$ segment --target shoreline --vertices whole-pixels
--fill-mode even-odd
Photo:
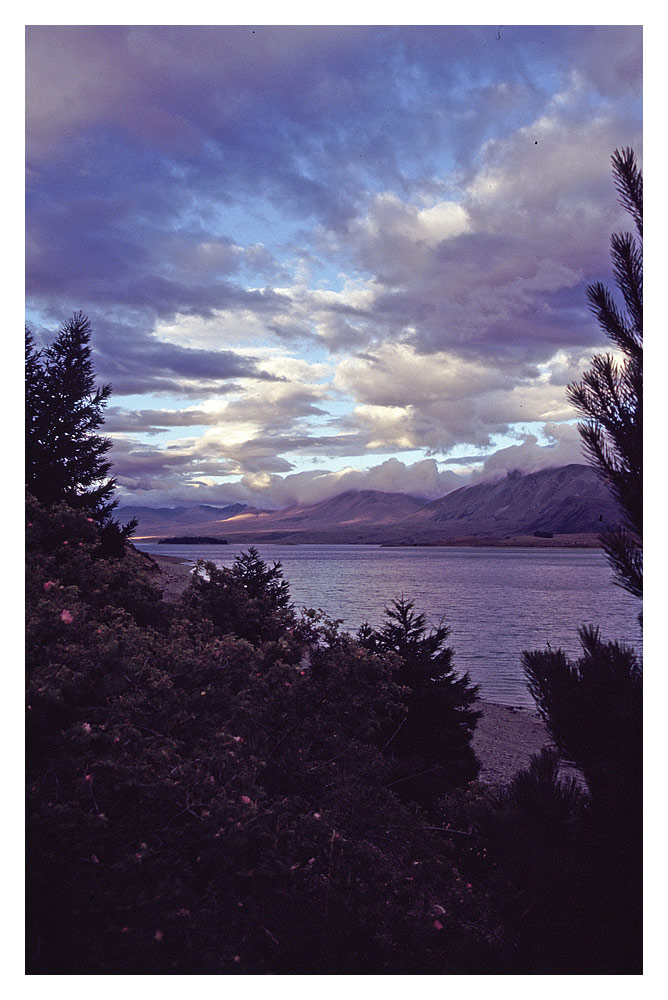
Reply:
[[[369,545],[385,549],[400,548],[496,548],[547,549],[552,548],[567,549],[601,549],[599,535],[589,534],[556,535],[551,538],[541,538],[530,535],[509,536],[505,538],[488,538],[466,537],[451,539],[416,541],[361,541],[330,538],[324,532],[322,540],[298,539],[288,533],[279,537],[261,537],[242,535],[236,537],[233,533],[217,544],[244,546],[257,544],[302,545]],[[162,535],[148,535],[144,536],[134,536],[133,541],[151,544],[161,544],[161,540],[170,536]]]
[[[528,767],[532,756],[551,744],[551,740],[545,724],[535,710],[523,707],[512,707],[480,700],[476,706],[483,712],[476,725],[471,744],[482,766],[477,780],[484,784],[495,785],[506,785],[518,772]]]

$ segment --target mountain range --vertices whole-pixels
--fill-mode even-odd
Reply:
[[[164,508],[122,506],[116,513],[122,523],[135,516],[139,523],[134,539],[144,542],[186,533],[222,538],[241,544],[272,541],[284,543],[354,543],[400,545],[493,544],[594,544],[601,529],[620,522],[619,510],[607,488],[593,470],[586,465],[574,464],[527,474],[512,471],[505,478],[468,485],[432,501],[406,494],[369,490],[348,491],[316,503],[296,505],[281,511],[264,511],[242,504]]]

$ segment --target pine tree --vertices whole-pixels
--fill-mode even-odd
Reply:
[[[641,823],[639,794],[642,786],[641,722],[642,670],[634,651],[625,646],[603,642],[597,629],[584,628],[579,632],[584,656],[572,664],[561,651],[537,651],[524,653],[524,667],[531,693],[563,758],[578,766],[588,783],[593,809],[608,817],[625,814],[625,825]],[[587,294],[605,330],[625,355],[620,365],[609,355],[597,356],[581,383],[569,387],[569,395],[590,418],[580,428],[587,455],[613,491],[625,516],[625,525],[602,538],[620,585],[639,598],[642,593],[642,251],[631,233],[614,234],[611,241],[615,275],[626,305],[626,313],[619,311],[607,289],[600,283],[589,286]],[[638,235],[642,239],[642,179],[633,150],[625,149],[612,155],[613,171],[622,202],[633,217]]]
[[[583,813],[573,819],[577,862],[587,875],[570,889],[569,920],[578,908],[582,914],[576,928],[582,954],[570,972],[638,974],[642,961],[642,667],[634,651],[626,645],[604,642],[597,629],[583,628],[579,631],[583,655],[573,662],[560,650],[538,650],[524,653],[524,669],[528,685],[561,759],[577,768],[585,780],[588,792]],[[613,271],[626,308],[622,312],[603,283],[590,285],[586,293],[599,322],[623,356],[619,362],[610,354],[596,356],[581,382],[568,387],[569,398],[588,418],[579,426],[586,454],[615,496],[625,519],[623,526],[602,536],[602,542],[619,584],[635,596],[642,597],[642,205],[642,179],[633,150],[623,149],[612,156],[613,172],[621,201],[633,217],[638,239],[629,233],[614,234],[611,240]],[[506,803],[520,810],[529,827],[545,819],[543,805],[562,794],[554,769],[543,774],[540,796],[533,793],[541,782],[518,784]],[[555,897],[548,903],[554,910],[553,934],[546,934],[540,947],[551,962],[569,962],[559,942],[560,901]],[[553,849],[545,848],[545,878],[560,854],[556,828]]]
[[[451,630],[441,622],[437,628],[427,631],[426,616],[415,612],[415,603],[402,596],[385,608],[385,623],[376,631],[366,623],[358,630],[357,638],[361,645],[375,653],[392,653],[399,657],[399,667],[392,679],[407,690],[407,717],[388,745],[389,751],[402,756],[419,755],[429,767],[425,782],[413,783],[410,789],[414,797],[427,799],[450,785],[464,784],[477,776],[479,766],[470,744],[479,713],[473,707],[478,695],[478,687],[472,684],[468,672],[458,677],[453,666],[454,650],[446,644]]]
[[[25,474],[26,483],[30,491],[41,478],[40,470],[44,468],[47,460],[47,434],[45,425],[45,409],[43,400],[44,382],[42,363],[42,353],[36,349],[32,333],[26,325],[25,332]]]
[[[284,579],[280,561],[271,567],[261,559],[255,546],[235,557],[232,568],[220,567],[209,561],[199,560],[189,586],[182,596],[182,605],[193,620],[208,620],[218,636],[233,634],[254,643],[278,640],[287,630],[295,627],[297,622],[290,596],[289,582]]]
[[[26,330],[26,483],[27,491],[46,505],[62,501],[75,508],[89,510],[99,523],[109,522],[111,513],[118,501],[112,499],[116,481],[108,476],[112,464],[106,457],[112,441],[94,433],[103,422],[103,410],[111,393],[111,385],[96,387],[91,355],[90,340],[91,330],[88,318],[80,312],[63,324],[54,343],[41,352],[36,352],[30,331]]]
[[[290,591],[288,581],[283,578],[281,561],[274,561],[273,566],[269,567],[260,557],[259,552],[253,545],[248,550],[235,557],[231,572],[234,579],[244,588],[249,598],[266,600],[273,611],[286,610],[290,604]]]
[[[567,391],[570,400],[587,418],[579,427],[587,455],[618,501],[624,517],[624,526],[603,532],[601,541],[620,585],[638,598],[642,595],[642,506],[643,500],[642,473],[643,317],[643,270],[642,237],[643,179],[633,150],[627,148],[615,151],[612,158],[613,172],[621,203],[633,217],[637,236],[627,232],[613,234],[611,238],[611,256],[616,283],[624,301],[625,310],[621,310],[608,289],[599,281],[586,289],[589,303],[601,327],[623,355],[622,361],[616,361],[610,353],[593,357],[591,369],[583,375],[582,380],[569,386]]]

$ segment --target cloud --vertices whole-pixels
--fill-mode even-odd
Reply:
[[[163,433],[171,427],[189,427],[210,425],[216,422],[216,416],[204,409],[170,410],[125,410],[119,407],[109,406],[105,412],[104,429],[106,434],[114,434],[140,431],[144,434],[153,435]]]
[[[389,339],[406,341],[425,354],[448,349],[465,358],[516,363],[520,360],[543,361],[565,345],[576,347],[601,342],[601,334],[586,307],[584,287],[593,276],[609,274],[608,247],[609,233],[627,222],[615,199],[610,174],[610,154],[621,137],[640,150],[640,136],[636,122],[626,121],[606,109],[593,119],[576,115],[579,91],[565,94],[551,103],[547,113],[500,140],[489,140],[482,149],[482,164],[462,179],[459,202],[436,202],[427,209],[403,202],[393,193],[377,194],[366,215],[349,226],[344,238],[353,246],[360,267],[374,275],[365,304],[364,331],[367,346]]]
[[[552,424],[548,423],[544,429],[550,443],[546,446],[540,446],[535,436],[527,435],[522,443],[499,450],[485,460],[482,469],[473,471],[471,479],[472,483],[503,477],[509,472],[516,470],[525,474],[529,474],[545,468],[557,467],[569,464],[585,464],[582,449],[582,443],[576,426],[572,424]]]
[[[281,475],[270,471],[248,471],[236,482],[216,482],[202,469],[201,474],[188,475],[180,470],[178,462],[171,465],[161,462],[162,451],[155,449],[135,453],[135,458],[116,474],[123,493],[121,503],[141,504],[147,502],[152,506],[208,503],[218,505],[236,502],[243,502],[262,509],[282,509],[299,504],[316,503],[348,490],[373,490],[408,493],[428,500],[442,496],[466,483],[468,478],[448,470],[440,471],[436,461],[428,458],[408,465],[394,458],[364,470],[349,468],[338,471],[316,470]]]
[[[433,458],[498,449],[513,439],[522,460],[540,461],[574,450],[558,428],[573,418],[564,387],[580,376],[593,352],[608,346],[587,307],[585,289],[592,280],[610,281],[609,234],[627,223],[610,178],[610,154],[622,144],[641,152],[642,28],[630,26],[127,26],[29,26],[27,30],[27,294],[32,323],[42,342],[77,308],[92,319],[94,359],[100,381],[110,381],[123,404],[108,411],[114,458],[124,488],[157,497],[225,494],[273,503],[354,482],[405,483],[407,491],[448,486]],[[541,446],[543,426],[552,426],[552,449]]]
[[[509,367],[465,360],[454,353],[421,354],[408,344],[380,346],[373,354],[346,359],[338,366],[334,385],[350,393],[358,402],[353,415],[344,421],[349,428],[356,426],[368,437],[370,447],[389,449],[423,447],[434,453],[446,453],[457,443],[486,447],[491,446],[493,436],[508,432],[512,424],[573,419],[575,412],[566,399],[564,385],[578,377],[582,369],[579,351],[574,358],[563,350],[542,366]]]
[[[247,379],[271,382],[281,380],[281,376],[272,374],[259,366],[256,359],[235,351],[192,348],[162,340],[154,334],[146,331],[147,318],[141,313],[116,321],[101,317],[97,311],[89,310],[88,315],[93,329],[91,341],[94,355],[96,372],[101,382],[111,382],[115,394],[143,394],[155,392],[164,392],[186,396],[224,395],[235,390],[233,379]],[[38,343],[46,344],[53,340],[59,326],[70,313],[63,310],[57,323],[50,329],[41,324],[31,323]]]

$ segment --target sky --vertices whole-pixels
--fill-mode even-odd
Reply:
[[[114,386],[104,422],[121,503],[156,506],[242,502],[268,509],[321,500],[347,489],[383,489],[433,498],[483,478],[584,460],[566,385],[582,376],[593,354],[610,348],[587,307],[585,288],[592,280],[610,283],[609,234],[631,225],[617,201],[609,163],[613,149],[630,145],[642,160],[642,28],[630,26],[59,26],[26,28],[26,315],[39,343],[51,342],[63,320],[79,309],[90,318],[97,378]]]

